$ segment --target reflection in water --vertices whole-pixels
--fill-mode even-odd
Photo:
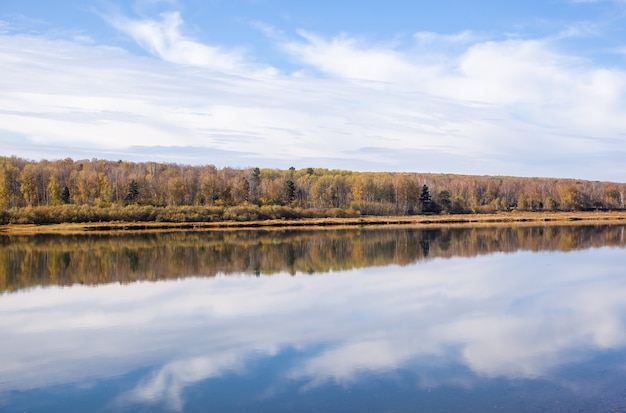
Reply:
[[[271,277],[226,276],[68,288],[39,288],[0,295],[0,411],[85,411],[85,403],[92,403],[90,411],[401,411],[483,411],[497,409],[511,412],[620,411],[625,405],[626,368],[626,280],[623,276],[624,248],[619,242],[606,242],[620,247],[601,247],[603,239],[620,240],[611,227],[603,232],[588,226],[579,232],[556,228],[557,238],[577,238],[599,248],[587,249],[572,244],[568,253],[535,246],[556,245],[542,234],[541,241],[521,243],[518,233],[503,230],[497,242],[478,231],[466,233],[483,240],[463,243],[455,231],[447,236],[402,230],[393,235],[393,231],[375,231],[355,240],[359,250],[375,256],[378,247],[392,243],[401,253],[383,249],[382,256],[357,259],[342,237],[333,231],[325,241],[319,234],[288,234],[287,238],[249,239],[222,248],[230,251],[220,263],[247,262],[232,251],[246,252],[245,245],[279,256],[292,249],[294,267],[308,256],[302,250],[322,252],[321,244],[336,246],[325,258],[326,269],[355,268],[339,275],[291,276],[286,271]],[[158,250],[166,248],[149,235],[134,246],[122,242],[117,250],[107,241],[101,251],[136,252],[136,273],[154,269],[144,258],[151,241]],[[195,240],[206,239],[201,245],[169,243],[168,247],[200,260],[200,248],[211,257],[220,243],[203,233]],[[507,254],[476,255],[499,250],[492,245],[514,245],[530,250]],[[47,239],[33,247],[33,259],[54,248]],[[429,255],[452,258],[422,261],[424,237],[430,237]],[[66,250],[70,256],[68,268],[75,264],[76,251]],[[224,235],[246,238],[246,233],[232,233]],[[94,257],[91,265],[105,265]],[[261,268],[274,268],[265,260]],[[466,252],[445,255],[449,250]]]
[[[603,246],[625,246],[626,242],[624,226],[559,226],[500,228],[394,229],[297,230],[156,233],[103,235],[45,236],[26,237],[14,236],[0,236],[0,291],[12,291],[35,286],[83,284],[92,285],[115,282],[127,283],[135,281],[172,279],[190,276],[214,276],[218,274],[272,274],[280,272],[297,273],[319,273],[394,264],[407,265],[429,258],[462,256],[467,257],[496,252],[512,252],[520,250],[543,251],[567,251]]]

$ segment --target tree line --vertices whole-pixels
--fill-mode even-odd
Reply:
[[[195,166],[168,163],[65,159],[33,161],[14,157],[0,157],[0,210],[62,206],[66,205],[104,208],[130,206],[170,207],[213,207],[217,211],[235,207],[249,207],[252,212],[262,207],[283,207],[282,211],[297,215],[307,211],[320,211],[321,216],[394,215],[407,215],[429,213],[482,213],[513,210],[534,211],[612,210],[624,208],[626,184],[622,183],[567,179],[420,173],[364,172],[310,168],[284,170],[265,168],[217,168],[213,165]]]

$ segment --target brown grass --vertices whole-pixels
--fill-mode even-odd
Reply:
[[[22,235],[51,233],[81,233],[87,231],[103,232],[116,231],[165,231],[198,230],[278,228],[279,229],[304,227],[317,228],[334,228],[342,226],[369,225],[434,226],[485,226],[555,224],[622,224],[626,223],[626,211],[614,212],[510,212],[490,214],[430,215],[385,217],[379,216],[368,216],[356,218],[335,218],[287,219],[240,222],[236,221],[214,222],[191,222],[179,223],[145,222],[71,223],[42,225],[28,224],[12,224],[0,226],[0,233]]]

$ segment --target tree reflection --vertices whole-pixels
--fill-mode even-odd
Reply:
[[[271,275],[279,272],[312,274],[375,266],[406,265],[427,259],[458,256],[469,257],[497,252],[509,253],[520,250],[543,251],[566,251],[606,246],[625,247],[626,241],[624,226],[597,225],[593,226],[561,226],[498,228],[447,228],[427,229],[405,228],[372,228],[320,230],[297,230],[177,232],[131,234],[110,234],[7,236],[0,237],[0,290],[5,292],[38,286],[85,284],[92,285],[117,282],[126,283],[144,280],[150,281],[191,276],[214,276],[221,274]]]

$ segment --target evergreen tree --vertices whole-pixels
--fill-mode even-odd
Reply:
[[[419,202],[422,210],[422,212],[432,212],[433,208],[432,201],[429,190],[428,185],[424,184],[419,198]]]
[[[256,166],[253,170],[252,175],[254,180],[258,182],[260,182],[260,177],[261,173],[259,168],[257,167]]]
[[[250,189],[251,199],[252,203],[258,204],[259,200],[259,191],[261,180],[261,173],[259,168],[255,167],[252,172]]]
[[[290,203],[294,201],[296,197],[296,187],[294,182],[290,179],[288,179],[285,183],[285,195],[288,203]]]
[[[69,204],[71,199],[69,188],[66,186],[64,186],[61,195],[61,199],[64,204]]]
[[[138,198],[139,194],[139,187],[137,182],[134,179],[129,183],[128,188],[128,192],[125,199],[129,202],[132,203],[136,202]]]

